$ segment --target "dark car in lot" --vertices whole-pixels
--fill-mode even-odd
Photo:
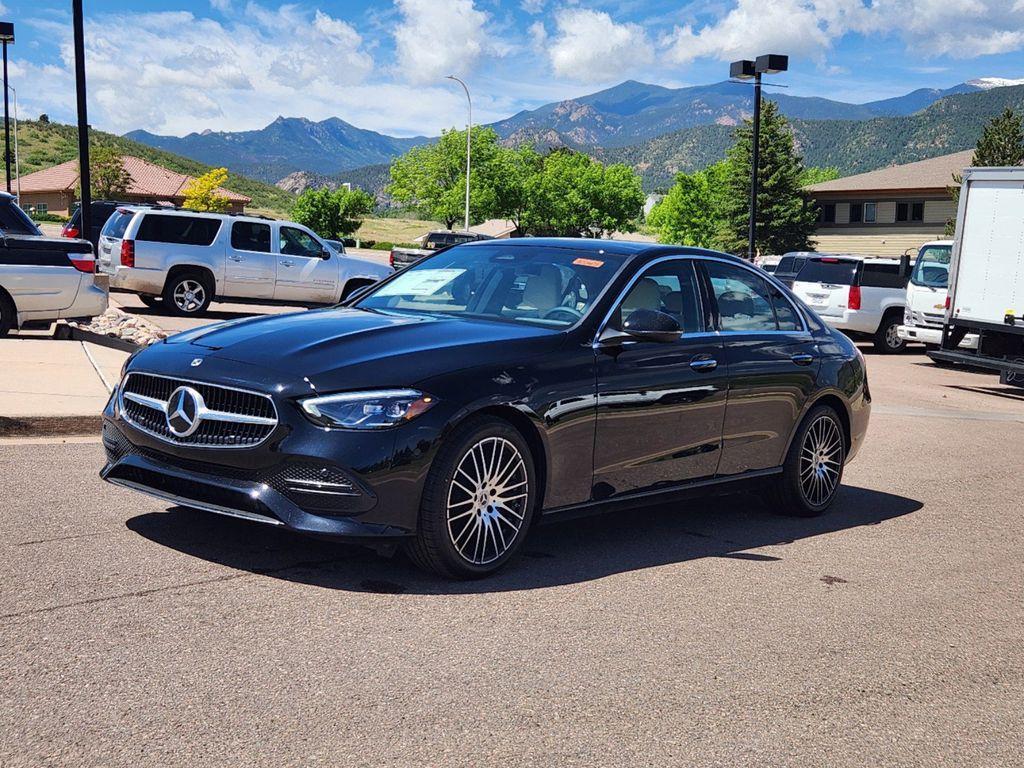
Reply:
[[[313,534],[386,547],[401,543],[417,564],[451,578],[489,575],[513,558],[532,524],[542,518],[668,499],[695,492],[729,492],[757,485],[782,513],[819,515],[834,501],[846,462],[857,452],[867,429],[871,401],[863,358],[848,338],[830,328],[772,277],[732,256],[693,248],[588,240],[522,239],[465,244],[438,253],[381,282],[344,307],[230,322],[177,335],[132,357],[104,413],[105,480],[184,505]]]

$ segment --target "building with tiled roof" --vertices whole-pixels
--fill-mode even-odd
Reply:
[[[20,188],[21,207],[61,215],[68,215],[76,202],[76,192],[79,180],[78,160],[76,159],[23,176],[19,185],[15,182],[11,188]],[[182,205],[184,201],[184,191],[195,178],[178,173],[133,156],[123,156],[121,160],[124,168],[131,177],[131,182],[125,194],[119,196],[123,201]],[[240,214],[251,201],[250,197],[218,187],[218,193],[229,201],[229,211]]]
[[[898,166],[894,166],[811,185],[805,189],[819,206],[819,222],[815,237],[817,250],[824,252],[851,253],[897,256],[908,250],[915,251],[925,242],[941,238],[947,221],[957,214],[948,189],[954,183],[952,175],[961,173],[972,162],[973,150],[968,150]]]

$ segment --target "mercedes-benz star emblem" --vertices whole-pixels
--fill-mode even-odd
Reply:
[[[187,437],[197,430],[201,422],[201,415],[205,405],[201,394],[191,387],[181,386],[174,391],[168,401],[166,409],[166,423],[171,433],[178,437]]]
[[[196,358],[191,361],[191,367],[197,367],[203,363],[203,358]]]

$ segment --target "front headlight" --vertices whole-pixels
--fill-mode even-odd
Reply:
[[[315,423],[327,427],[354,429],[383,429],[408,421],[428,410],[437,400],[417,390],[407,389],[397,389],[343,393],[307,398],[300,402],[303,411]]]

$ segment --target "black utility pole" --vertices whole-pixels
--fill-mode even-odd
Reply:
[[[6,191],[10,194],[12,190],[11,177],[11,162],[10,139],[8,80],[8,44],[14,42],[14,25],[10,22],[0,22],[0,41],[2,41],[4,120],[4,151],[6,174]]]
[[[87,110],[82,0],[72,0],[73,14],[73,30],[75,53],[76,92],[77,98],[79,155],[81,198],[80,230],[82,238],[90,238],[91,183],[89,167],[89,142]]]
[[[756,61],[744,60],[732,62],[730,66],[730,77],[739,80],[754,79],[752,152],[751,159],[751,172],[748,238],[748,260],[753,261],[756,255],[756,226],[759,162],[760,146],[759,147],[761,103],[762,74],[773,74],[788,70],[788,55],[768,54],[757,57]]]

